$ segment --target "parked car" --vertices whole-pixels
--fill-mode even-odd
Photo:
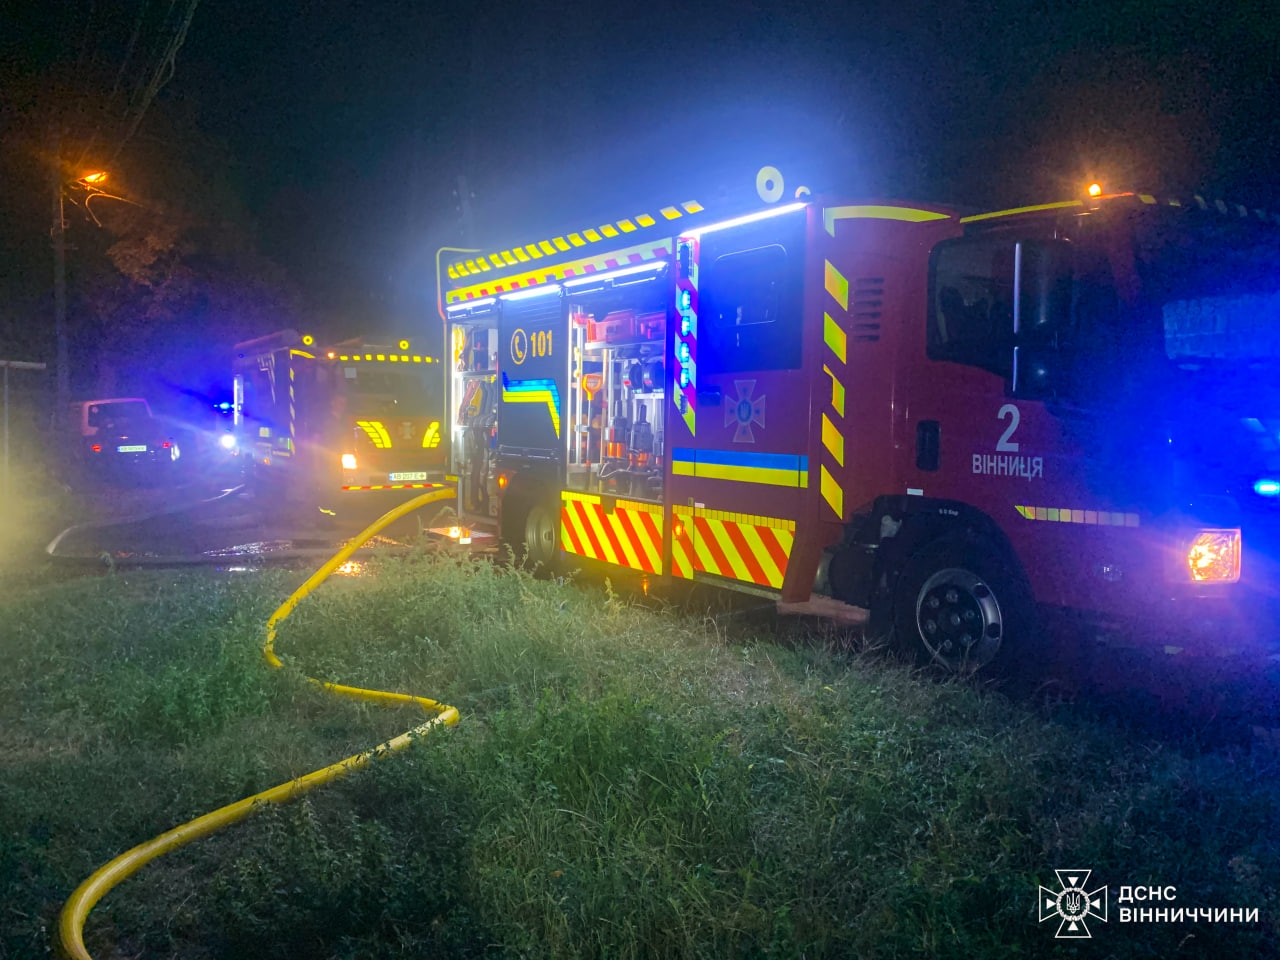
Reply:
[[[116,480],[170,479],[181,456],[181,450],[172,433],[163,422],[154,417],[147,401],[142,398],[108,398],[73,403],[71,412],[79,437],[78,458],[90,476]]]

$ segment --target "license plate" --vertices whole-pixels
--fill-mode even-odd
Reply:
[[[394,472],[389,474],[390,482],[402,482],[425,481],[429,475],[425,472]]]
[[[117,452],[124,453],[138,453],[147,451],[147,445],[122,445],[117,447]]]

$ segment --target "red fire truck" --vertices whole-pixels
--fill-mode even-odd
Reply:
[[[622,220],[448,260],[441,300],[450,352],[453,469],[462,479],[464,515],[498,519],[502,537],[545,565],[572,557],[761,593],[787,604],[837,603],[870,610],[872,624],[922,656],[956,671],[1035,656],[1038,614],[1050,608],[1089,613],[1089,621],[1141,627],[1167,644],[1259,638],[1273,624],[1280,522],[1280,220],[1264,212],[1204,201],[1125,193],[970,214],[927,204],[782,196],[780,173],[761,174],[763,207],[752,212],[707,210],[694,201],[651,208]],[[1248,634],[1226,626],[1247,613]]]
[[[319,347],[313,337],[290,330],[236,345],[233,366],[233,425],[222,444],[240,456],[253,483],[288,501],[312,503],[327,513],[335,513],[353,498],[410,496],[444,477],[449,446],[443,428],[443,375],[440,364],[407,338],[379,344],[356,339]]]

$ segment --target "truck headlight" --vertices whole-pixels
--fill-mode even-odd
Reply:
[[[226,450],[233,450],[237,445],[236,437],[232,433],[228,432],[223,434],[219,438],[219,443],[222,448]]]
[[[343,469],[348,470],[357,470],[357,460],[355,455],[351,453],[346,453],[341,455],[341,464]]]
[[[1192,579],[1197,582],[1213,582],[1226,583],[1239,581],[1241,572],[1241,529],[1204,529],[1197,532],[1191,541],[1186,554],[1186,563]]]

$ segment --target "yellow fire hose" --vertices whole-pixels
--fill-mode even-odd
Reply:
[[[198,817],[131,849],[99,868],[75,890],[59,914],[58,937],[65,955],[76,960],[93,960],[83,943],[83,928],[90,911],[104,895],[151,861],[175,849],[242,820],[257,810],[259,804],[281,804],[294,800],[314,788],[344,776],[400,750],[441,724],[454,725],[460,718],[455,708],[424,697],[345,686],[307,677],[309,681],[334,694],[385,704],[413,703],[434,714],[433,718],[371,749]],[[297,605],[371,537],[397,519],[427,504],[457,496],[451,487],[429,491],[391,510],[375,521],[323,565],[278,608],[268,620],[263,654],[270,665],[276,668],[284,666],[274,652],[277,625],[293,612]]]

